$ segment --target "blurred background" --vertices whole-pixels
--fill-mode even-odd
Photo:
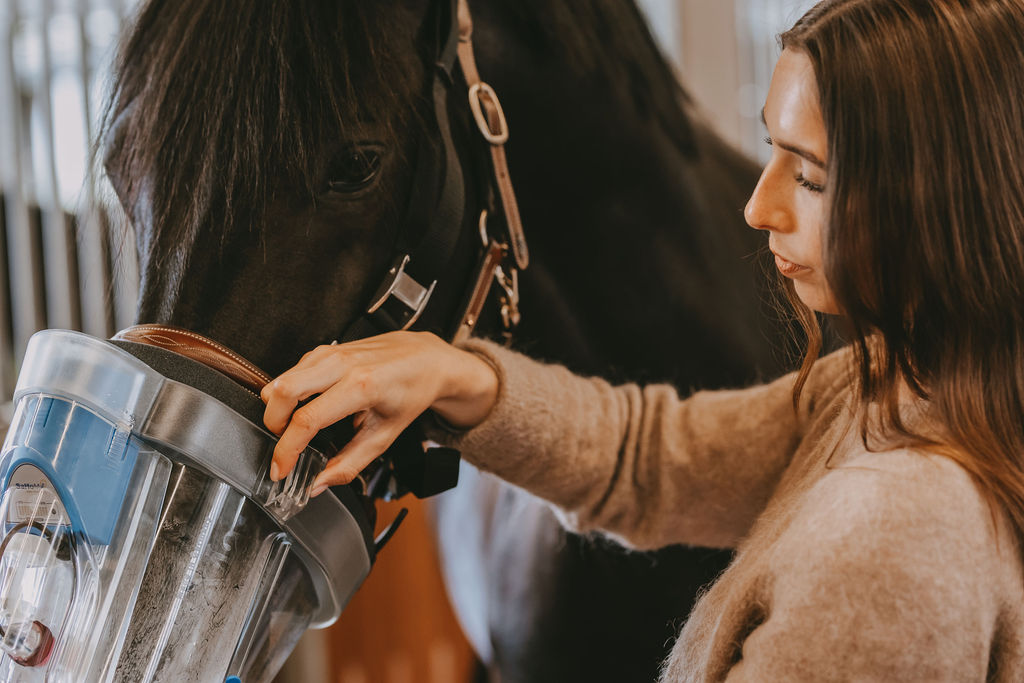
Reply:
[[[102,180],[88,174],[92,140],[103,104],[109,66],[120,30],[138,0],[0,0],[0,405],[9,401],[27,339],[37,330],[49,327],[76,329],[104,338],[133,322],[136,280],[133,246],[109,239],[106,227],[123,219]],[[778,50],[776,36],[813,3],[808,0],[638,0],[659,42],[703,115],[726,139],[752,157],[761,158],[767,153],[759,117]],[[279,680],[357,683],[437,683],[470,680],[469,650],[450,616],[440,617],[426,606],[399,628],[432,630],[437,636],[416,654],[378,642],[363,641],[351,624],[360,608],[358,596],[339,624],[326,632],[311,632]],[[399,534],[370,577],[372,582],[407,581],[400,568],[387,563],[388,555],[401,555],[402,544],[430,543],[408,528]],[[443,592],[435,572],[423,571],[417,589],[422,596]],[[429,559],[432,551],[425,547],[416,552]]]

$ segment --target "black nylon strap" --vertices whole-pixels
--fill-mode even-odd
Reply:
[[[447,269],[463,226],[465,207],[465,187],[459,157],[451,135],[447,101],[452,84],[459,36],[457,0],[440,0],[436,7],[437,53],[430,93],[439,146],[427,138],[418,145],[412,192],[404,221],[397,239],[395,264],[404,263],[404,272],[422,287],[430,287]],[[459,451],[442,448],[424,449],[424,432],[421,420],[416,420],[387,451],[386,458],[390,459],[397,485],[410,490],[420,497],[432,495],[455,486],[458,480]],[[350,324],[338,341],[347,342],[403,328],[410,310],[396,297],[386,297],[373,312],[362,315]],[[437,177],[443,178],[439,192],[435,189]]]
[[[457,0],[442,0],[437,3],[433,20],[436,28],[436,61],[433,68],[430,91],[437,137],[436,142],[427,135],[418,146],[410,198],[396,244],[396,263],[409,255],[404,273],[426,289],[446,271],[462,229],[465,209],[465,186],[458,154],[452,138],[448,113],[448,101],[457,56],[458,34]],[[403,328],[412,312],[399,300],[387,299],[375,312],[364,314],[346,329],[339,340],[348,341]],[[437,178],[442,178],[438,191]]]

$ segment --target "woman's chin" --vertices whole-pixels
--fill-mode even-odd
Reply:
[[[815,312],[832,315],[837,315],[839,310],[831,290],[826,286],[811,282],[794,279],[794,289],[801,302]]]

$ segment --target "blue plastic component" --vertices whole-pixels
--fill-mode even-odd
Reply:
[[[114,425],[85,408],[64,399],[39,395],[23,396],[26,420],[18,426],[18,433],[13,435],[13,442],[0,463],[0,480],[5,490],[9,485],[11,476],[19,466],[26,463],[35,466],[49,478],[66,510],[73,531],[83,535],[93,544],[109,545],[125,499],[127,487],[136,462],[139,448],[138,443],[128,432],[116,429]]]
[[[225,681],[225,683],[242,683],[240,678],[237,676],[229,676]]]

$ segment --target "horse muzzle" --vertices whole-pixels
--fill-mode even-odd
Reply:
[[[371,569],[374,557],[372,512],[352,489],[342,488],[309,500],[310,485],[327,460],[316,442],[303,453],[294,472],[282,482],[270,482],[267,472],[276,438],[261,426],[262,402],[254,392],[207,365],[162,347],[136,341],[105,341],[74,332],[47,329],[31,338],[15,392],[15,411],[0,460],[0,681],[111,681],[194,680],[270,681],[305,628],[330,625]]]

